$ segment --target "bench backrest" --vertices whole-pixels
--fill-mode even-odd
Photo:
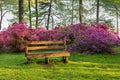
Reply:
[[[28,53],[28,51],[41,50],[56,50],[54,49],[58,50],[56,49],[61,49],[66,51],[66,41],[26,41],[26,53]]]

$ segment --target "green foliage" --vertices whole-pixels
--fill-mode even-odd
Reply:
[[[112,0],[104,1],[106,0],[101,0],[103,4],[102,6],[107,10],[112,11],[114,13],[119,12],[120,14],[120,1],[118,0]],[[116,8],[117,8],[117,9],[116,10]]]

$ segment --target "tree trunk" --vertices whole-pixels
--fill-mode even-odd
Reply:
[[[31,15],[31,4],[30,0],[28,0],[28,4],[29,12],[29,24],[31,28],[32,26]]]
[[[6,10],[7,11],[3,11],[3,8],[1,4],[0,5],[0,31],[2,27],[2,22],[4,17],[7,12],[10,12]]]
[[[0,31],[2,27],[2,6],[0,4]]]
[[[36,29],[38,26],[38,0],[35,0],[35,6],[36,18]]]
[[[50,3],[48,12],[48,16],[46,29],[48,30],[49,28],[49,24],[51,12],[52,2],[52,0],[50,0]]]
[[[117,32],[119,35],[119,8],[118,10],[117,6],[114,6],[116,10],[116,22]]]
[[[71,20],[71,24],[73,24],[74,12],[74,0],[72,0],[72,13],[71,17],[72,15]]]
[[[83,7],[82,0],[79,0],[79,22],[82,23],[83,10]]]
[[[96,16],[96,22],[99,22],[99,0],[97,0],[97,5]]]
[[[54,20],[53,16],[51,16],[52,22],[52,29],[54,26]]]
[[[119,33],[119,20],[118,22],[119,16],[117,11],[116,14],[116,21],[117,29],[117,33]]]
[[[24,9],[23,0],[19,0],[19,22],[23,22],[24,15],[23,12],[24,14]]]
[[[2,25],[1,20],[0,22],[0,31],[2,27]]]

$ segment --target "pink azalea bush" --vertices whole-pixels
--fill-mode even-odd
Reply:
[[[69,50],[69,51],[78,52],[83,52],[87,54],[91,54],[98,53],[107,52],[113,54],[114,54],[114,51],[112,50],[113,46],[116,46],[117,45],[119,40],[118,41],[118,37],[115,32],[108,27],[108,25],[104,24],[96,23],[94,24],[93,24],[88,28],[83,31],[84,30],[79,30],[77,33],[76,31],[77,35],[75,39],[74,38],[74,43],[71,44]]]
[[[15,23],[10,26],[5,31],[1,31],[0,34],[0,50],[10,51],[14,52],[19,51],[24,51],[25,49],[25,40],[32,41],[39,41],[46,40],[44,41],[51,40],[65,40],[67,41],[68,51],[73,52],[83,52],[87,54],[91,54],[104,52],[113,53],[112,47],[113,47],[117,44],[119,40],[118,39],[117,33],[107,25],[108,24],[96,23],[92,24],[89,26],[83,23],[69,25],[64,27],[55,27],[54,29],[50,30],[46,30],[46,29],[41,27],[36,29],[31,28],[27,25],[24,23]]]
[[[3,49],[4,44],[3,46],[4,43],[4,39],[3,34],[5,32],[1,31],[0,34],[0,51],[4,50]]]
[[[64,29],[60,32],[63,32],[64,39],[67,41],[68,51],[73,52],[83,52],[87,54],[91,54],[105,52],[109,53],[114,54],[113,47],[117,45],[119,40],[118,37],[118,36],[115,31],[106,24],[100,23],[95,23],[89,26],[85,24],[81,23],[83,24],[79,24],[69,25],[67,27],[63,28]]]
[[[7,30],[0,32],[0,46],[1,52],[4,48],[5,51],[10,51],[15,52],[24,51],[25,49],[25,42],[26,40],[31,41],[40,41],[45,40],[45,41],[50,40],[57,39],[55,40],[59,40],[62,39],[58,37],[62,34],[60,33],[61,31],[59,27],[57,27],[52,30],[46,30],[46,29],[41,27],[36,29],[31,28],[27,25],[25,24],[27,23],[13,23],[13,24],[9,26]]]
[[[4,46],[4,50],[7,51],[19,51],[23,48],[25,43],[24,39],[27,34],[26,30],[28,29],[26,24],[24,23],[19,23],[21,24],[17,23],[13,23],[13,24],[9,26],[7,30],[3,31],[3,33],[2,33],[4,41],[3,40]]]

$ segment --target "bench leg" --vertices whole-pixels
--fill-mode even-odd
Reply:
[[[67,63],[68,63],[68,56],[65,56],[64,58],[64,62]]]
[[[49,58],[45,58],[45,63],[48,64],[49,64]]]
[[[31,61],[30,58],[27,58],[27,62],[29,65]]]
[[[65,56],[63,56],[62,59],[63,62],[65,62]]]

